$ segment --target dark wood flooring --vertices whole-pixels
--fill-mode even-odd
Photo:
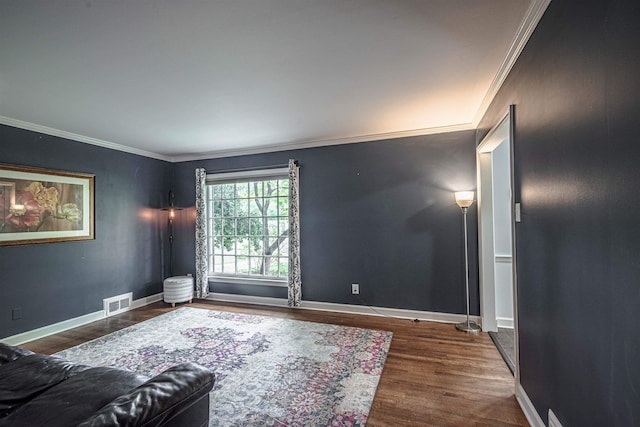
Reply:
[[[388,330],[394,333],[392,343],[369,417],[368,426],[493,426],[529,426],[514,396],[514,379],[488,335],[484,333],[475,336],[457,331],[453,325],[430,322],[414,322],[409,320],[306,310],[297,310],[240,304],[201,301],[188,305],[194,307],[262,315],[366,328]],[[160,302],[28,343],[22,347],[41,353],[51,354],[170,311],[169,305]]]

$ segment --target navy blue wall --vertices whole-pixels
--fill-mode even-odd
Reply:
[[[22,246],[0,247],[0,338],[97,311],[102,309],[102,299],[131,291],[135,299],[161,292],[165,254],[163,242],[166,218],[156,210],[165,202],[171,181],[173,164],[6,126],[0,126],[0,163],[7,163],[95,174],[95,240]],[[22,307],[22,320],[12,320],[12,308]]]
[[[353,304],[454,313],[464,313],[465,306],[462,231],[462,215],[453,198],[453,191],[475,188],[476,176],[474,142],[475,131],[435,135],[245,156],[178,163],[175,172],[176,203],[186,206],[194,206],[194,168],[205,167],[208,171],[282,164],[292,157],[300,162],[301,261],[303,280],[303,300]],[[176,273],[194,272],[194,220],[193,209],[182,211],[176,239]],[[478,313],[476,219],[475,206],[470,211],[472,312]],[[217,292],[286,297],[286,289],[265,287],[214,284],[210,289]],[[361,284],[360,299],[351,295],[350,284],[356,282]]]
[[[605,1],[553,0],[535,32],[481,124],[480,138],[506,112],[509,104],[515,104],[515,163],[516,199],[522,202],[522,221],[516,228],[518,275],[518,306],[521,383],[543,419],[551,408],[564,426],[640,426],[640,336],[637,325],[640,308],[640,232],[638,187],[640,183],[640,4],[636,1]]]

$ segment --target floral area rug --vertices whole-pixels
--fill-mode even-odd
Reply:
[[[191,361],[212,369],[216,375],[214,388],[210,395],[210,426],[365,426],[370,409],[392,338],[391,332],[373,330],[185,307],[58,353],[56,354],[77,363],[125,368],[151,377],[174,365]]]

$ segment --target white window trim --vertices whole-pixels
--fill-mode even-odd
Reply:
[[[284,279],[281,280],[265,278],[259,278],[244,276],[234,276],[214,275],[208,276],[209,282],[218,283],[240,284],[253,285],[267,286],[284,287],[288,287],[288,280]]]
[[[217,173],[207,174],[206,179],[207,184],[222,181],[233,181],[244,178],[258,178],[260,179],[273,176],[284,175],[288,175],[288,168],[278,168],[276,169],[266,169],[241,171],[222,173]]]
[[[262,179],[270,177],[286,176],[288,178],[289,168],[273,168],[271,169],[260,169],[243,171],[216,173],[206,174],[206,185],[217,184],[227,181],[234,182],[240,179],[246,178],[253,179]],[[248,276],[234,275],[235,276],[214,274],[208,276],[208,281],[214,283],[222,283],[280,287],[288,287],[288,279],[260,278]]]

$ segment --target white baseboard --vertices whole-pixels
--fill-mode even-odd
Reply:
[[[517,383],[516,386],[516,398],[528,421],[532,427],[545,427],[544,423],[525,391],[521,384]]]
[[[312,310],[338,312],[352,314],[357,314],[390,317],[408,319],[418,319],[424,321],[430,321],[446,323],[458,323],[466,321],[466,315],[434,312],[378,307],[310,301],[302,301],[300,308]],[[210,293],[206,300],[226,302],[231,302],[264,305],[268,306],[287,307],[287,300],[278,298],[218,293]],[[481,320],[479,316],[470,316],[470,320],[480,324]]]
[[[497,320],[497,326],[501,328],[505,328],[514,329],[514,322],[513,318],[501,318],[499,317],[495,320]]]
[[[105,318],[105,314],[104,310],[94,312],[39,328],[0,339],[0,343],[17,346],[30,341],[42,338],[74,328],[88,324],[101,319]],[[135,300],[132,303],[132,308],[138,308],[152,303],[162,299],[163,293],[157,294]]]
[[[562,425],[557,417],[554,412],[550,409],[549,408],[548,415],[548,426],[551,427],[562,427]]]
[[[2,343],[15,346],[18,345],[64,331],[93,322],[105,318],[104,310],[99,311],[70,319],[42,327],[36,329],[0,339]]]
[[[227,302],[244,303],[280,307],[287,307],[287,300],[279,298],[254,296],[230,294],[210,292],[206,299],[212,301]]]
[[[141,298],[133,301],[131,307],[133,309],[139,308],[159,301],[163,300],[163,292],[156,294]]]

